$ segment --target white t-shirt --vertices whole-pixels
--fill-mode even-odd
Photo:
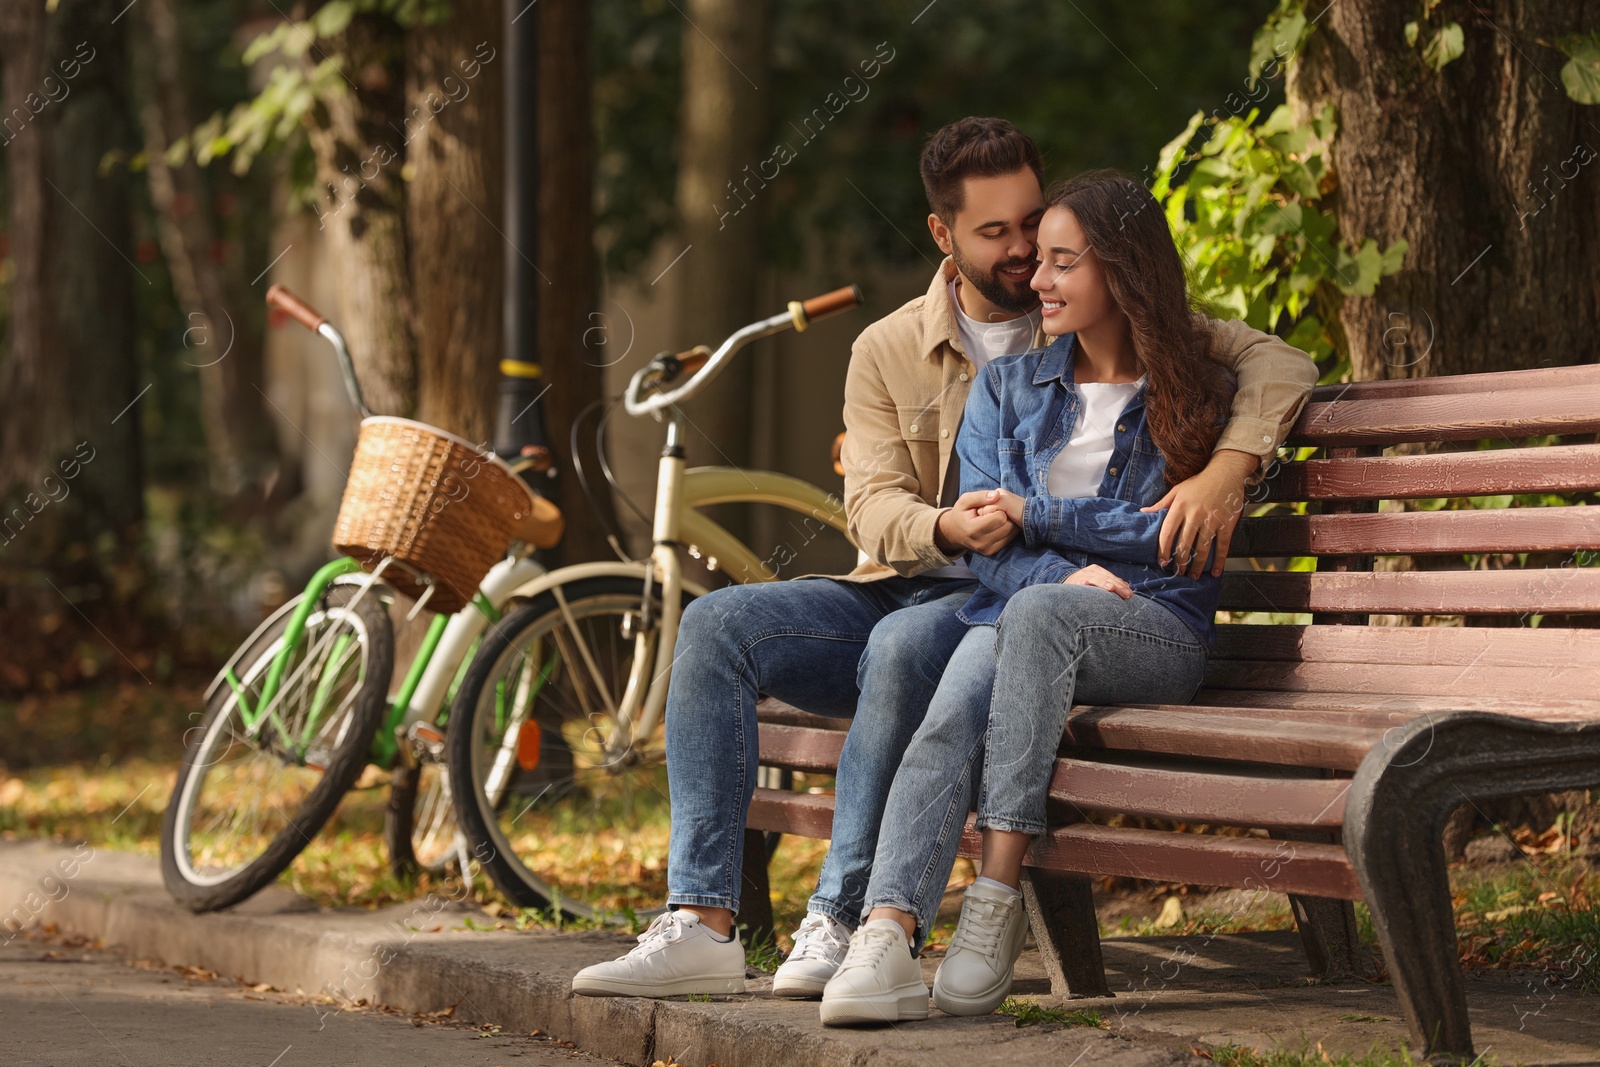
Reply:
[[[1077,420],[1069,439],[1054,459],[1047,475],[1047,492],[1053,497],[1076,498],[1096,496],[1114,450],[1115,428],[1118,418],[1146,378],[1142,375],[1139,380],[1129,383],[1074,383],[1080,400]]]
[[[959,301],[959,288],[961,280],[958,274],[948,285],[949,298],[955,314],[962,349],[979,372],[994,358],[1025,352],[1032,348],[1039,320],[1037,313],[1029,313],[1007,321],[988,323],[973,318],[966,314]],[[964,560],[925,572],[928,577],[970,579],[976,577]],[[950,491],[947,495],[953,500],[954,487],[959,485],[958,459],[952,454],[946,481]]]

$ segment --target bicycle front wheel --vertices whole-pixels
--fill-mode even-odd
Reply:
[[[383,713],[393,660],[392,630],[382,602],[370,592],[358,598],[356,586],[339,584],[323,593],[285,659],[277,695],[265,709],[259,704],[268,676],[286,642],[290,612],[256,635],[233,666],[233,680],[215,689],[200,725],[188,732],[184,758],[164,816],[160,863],[166,888],[179,903],[199,913],[241,902],[274,880],[313,839],[361,772]]]
[[[446,734],[447,761],[459,818],[477,859],[503,894],[518,907],[550,908],[569,918],[654,909],[664,897],[670,820],[663,724],[618,750],[618,710],[633,673],[637,646],[654,649],[660,606],[658,590],[647,606],[643,579],[603,577],[573,581],[540,595],[496,625],[485,638],[456,696]],[[634,684],[648,685],[661,670],[646,664]]]

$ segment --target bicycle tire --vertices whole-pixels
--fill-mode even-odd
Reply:
[[[385,607],[374,594],[357,596],[358,586],[338,584],[328,587],[308,620],[296,666],[285,674],[281,707],[294,712],[293,696],[318,676],[312,700],[325,699],[347,676],[345,652],[352,643],[360,650],[354,683],[330,717],[306,727],[304,752],[286,760],[294,746],[278,744],[264,729],[258,738],[233,727],[240,701],[230,684],[217,687],[208,701],[200,726],[186,734],[185,755],[164,815],[161,842],[161,868],[165,886],[176,902],[198,913],[238,904],[275,880],[318,833],[366,765],[373,737],[383,716],[393,660],[393,634]],[[242,816],[254,818],[264,805],[285,822],[259,849],[253,839],[238,847],[244,858],[217,873],[197,866],[191,824],[202,799],[210,797],[205,784],[231,753],[269,769],[272,762],[310,773],[295,776],[292,786],[311,785],[283,804],[250,780],[258,801],[220,796],[214,803],[235,822]],[[234,673],[246,691],[259,685],[280,646],[290,618],[288,612],[251,638],[248,649],[235,662]],[[349,630],[351,642],[340,641],[340,630]],[[331,685],[325,673],[330,663],[335,671]],[[313,668],[324,655],[337,657]]]
[[[517,907],[554,910],[567,919],[595,918],[624,908],[598,905],[595,896],[537,869],[518,849],[547,845],[551,835],[527,828],[532,821],[580,827],[577,832],[615,832],[614,819],[594,817],[606,801],[608,784],[620,795],[639,779],[649,782],[659,797],[649,797],[653,816],[667,817],[664,750],[656,739],[647,739],[630,763],[608,765],[596,761],[604,714],[585,711],[584,693],[571,687],[565,659],[557,653],[554,667],[541,644],[535,657],[527,651],[548,637],[554,648],[564,634],[572,646],[571,628],[553,591],[546,591],[503,619],[486,634],[452,705],[445,752],[458,818],[476,860],[502,894]],[[618,638],[599,648],[595,631],[585,634],[590,657],[579,685],[588,687],[604,663],[615,685],[595,686],[593,696],[621,692],[631,664],[631,646],[622,656],[622,619],[639,624],[644,603],[644,580],[624,577],[597,577],[577,580],[558,587],[576,624],[600,619],[596,632],[616,625]],[[512,711],[513,726],[487,719],[496,702],[486,696],[491,686],[512,676],[521,686],[525,671],[542,679],[525,709]],[[514,743],[525,781],[518,787],[514,771],[496,797],[488,797],[484,748],[508,752]],[[511,797],[524,797],[543,784],[516,816],[508,818]],[[538,725],[529,759],[522,750],[528,721]],[[652,830],[664,843],[665,829],[659,818]],[[636,916],[650,913],[651,907],[629,905]],[[659,871],[664,880],[665,849],[661,846]],[[541,809],[524,822],[537,803]],[[651,611],[659,612],[658,595]]]
[[[454,840],[459,832],[452,812],[453,800],[449,792],[447,769],[439,763],[410,765],[398,760],[391,774],[389,797],[385,812],[384,841],[391,871],[402,881],[412,880],[421,873],[442,874],[458,859],[459,853]],[[449,845],[441,842],[447,836],[451,839]]]

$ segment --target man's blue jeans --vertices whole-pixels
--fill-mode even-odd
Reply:
[[[1007,601],[997,627],[975,625],[958,645],[925,718],[905,753],[887,800],[867,894],[867,908],[891,907],[917,916],[917,947],[925,941],[948,883],[968,811],[977,803],[977,826],[1039,834],[1044,831],[1047,790],[1070,708],[1076,703],[1187,703],[1202,682],[1207,650],[1176,614],[1147,596],[1125,600],[1108,591],[1085,585],[1047,584],[1025,587]]]
[[[976,585],[970,580],[895,577],[866,583],[813,579],[722,588],[691,602],[684,611],[666,709],[666,749],[672,817],[667,903],[739,909],[744,824],[759,764],[756,701],[765,694],[816,714],[854,718],[838,766],[833,838],[811,906],[854,929],[860,918],[881,815],[900,758],[921,720],[952,653],[969,628],[956,615]]]

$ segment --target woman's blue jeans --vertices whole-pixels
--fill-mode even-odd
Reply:
[[[769,695],[815,714],[854,718],[838,766],[833,838],[810,909],[824,912],[853,929],[861,915],[879,822],[896,768],[931,699],[954,649],[968,630],[956,614],[976,586],[971,580],[899,577],[861,583],[815,578],[723,588],[690,602],[683,615],[665,714],[666,750],[672,818],[668,873],[669,904],[739,909],[745,820],[759,763],[756,699]]]
[[[918,948],[932,926],[955,860],[967,813],[977,801],[977,826],[1042,834],[1048,787],[1070,708],[1076,703],[1187,703],[1201,683],[1207,650],[1178,616],[1151,598],[1136,595],[1128,601],[1106,590],[1082,585],[1052,584],[1026,587],[1008,600],[997,626],[973,626],[957,647],[926,715],[906,751],[890,791],[877,844],[865,910],[888,906],[916,916]]]

